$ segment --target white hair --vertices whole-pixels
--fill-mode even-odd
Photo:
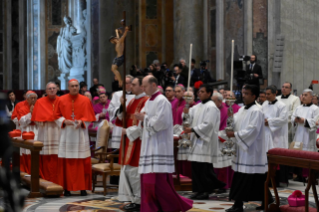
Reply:
[[[27,99],[33,95],[35,95],[37,97],[39,96],[37,94],[32,92],[32,93],[27,94],[26,97]]]
[[[154,60],[152,64],[159,64],[160,63],[158,59]]]
[[[214,92],[213,95],[213,96],[217,96],[218,100],[222,101],[223,99],[223,95],[222,94],[218,92]]]
[[[56,83],[51,81],[50,81],[46,84],[46,88],[49,86],[47,85],[54,84],[56,87]]]
[[[302,92],[305,93],[310,93],[311,96],[313,96],[313,90],[310,89],[306,89]]]
[[[126,75],[126,78],[129,78],[131,82],[135,79],[134,78],[132,75]]]
[[[185,62],[187,61],[183,58],[179,58],[181,59],[179,61],[183,60]]]

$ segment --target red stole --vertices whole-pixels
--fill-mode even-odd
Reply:
[[[126,137],[125,145],[124,162],[123,164],[122,159],[122,149],[123,143],[121,142],[119,158],[119,164],[126,165],[135,166],[133,167],[138,167],[140,155],[141,141],[138,137],[134,142],[130,142],[128,138]],[[136,112],[140,112],[148,99],[149,98],[145,96],[138,99],[132,99],[128,105],[127,108],[126,114],[126,118],[127,128],[132,126],[136,126],[139,124],[139,120],[136,119],[134,115]],[[122,121],[117,118],[115,124],[118,126],[122,126]]]

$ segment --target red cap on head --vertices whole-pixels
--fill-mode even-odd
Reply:
[[[77,82],[79,81],[76,79],[70,79],[68,82],[68,83],[76,81]]]
[[[26,95],[33,93],[36,94],[34,91],[30,90],[28,91],[27,91]]]

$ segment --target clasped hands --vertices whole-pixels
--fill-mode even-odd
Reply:
[[[295,123],[304,124],[305,120],[305,119],[300,117],[296,117],[294,121]]]
[[[76,121],[70,120],[65,120],[64,123],[66,125],[75,125],[76,127],[75,128],[77,129],[82,125],[82,121],[80,120],[74,120]]]

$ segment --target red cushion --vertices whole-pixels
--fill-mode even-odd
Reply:
[[[283,212],[305,212],[305,208],[304,206],[300,207],[291,207],[288,205],[282,205],[284,206],[280,206],[280,211]],[[316,208],[313,208],[309,207],[309,212],[315,212],[317,211]]]
[[[34,132],[30,131],[31,132],[23,132],[22,134],[22,138],[25,140],[29,140],[27,139],[32,140],[33,140],[35,136]]]
[[[300,158],[314,160],[319,160],[319,153],[317,152],[306,151],[300,150],[294,150],[279,148],[275,148],[268,151],[269,156],[270,155],[277,155],[289,157]]]

